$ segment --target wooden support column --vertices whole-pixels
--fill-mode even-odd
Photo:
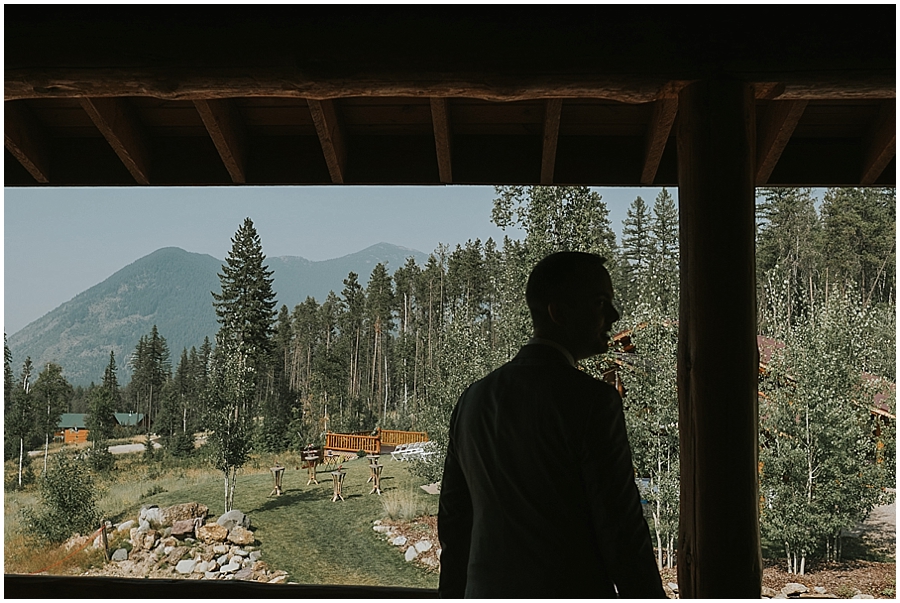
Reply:
[[[321,100],[308,99],[308,106],[320,141],[327,166],[333,183],[338,184],[343,184],[346,177],[346,148],[344,131],[333,100]]]
[[[22,102],[8,101],[4,105],[5,129],[5,146],[26,170],[40,183],[49,183],[49,156],[47,148],[46,136],[41,127]]]
[[[753,89],[747,84],[727,79],[695,82],[680,91],[677,133],[681,263],[680,276],[681,290],[678,353],[678,386],[681,474],[681,509],[678,560],[678,584],[683,598],[760,598],[762,573],[758,513],[758,430],[755,258],[755,127]]]
[[[432,97],[430,101],[439,177],[441,183],[452,183],[452,141],[451,128],[447,98]]]
[[[540,181],[541,185],[548,185],[553,183],[555,167],[562,102],[562,98],[555,98],[546,100],[545,109],[545,115],[543,132],[542,159]]]
[[[237,108],[232,99],[204,99],[193,101],[196,108],[218,152],[234,183],[242,184],[246,182],[245,162],[246,152],[246,130]]]
[[[143,133],[141,125],[126,101],[120,98],[83,98],[79,102],[138,184],[149,185],[150,157],[147,140]]]

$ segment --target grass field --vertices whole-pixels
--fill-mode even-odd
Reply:
[[[400,551],[380,538],[372,529],[373,521],[386,515],[382,501],[399,496],[432,513],[437,511],[437,497],[421,491],[422,480],[409,474],[406,463],[392,461],[388,455],[383,456],[382,497],[370,493],[367,459],[354,459],[342,464],[346,474],[343,487],[345,501],[331,502],[332,478],[320,465],[317,484],[306,485],[308,476],[297,460],[283,456],[279,459],[287,468],[283,480],[284,495],[270,498],[274,480],[266,468],[275,461],[266,457],[254,459],[238,477],[233,505],[248,515],[265,560],[271,568],[288,571],[290,581],[307,584],[342,584],[383,585],[436,588],[439,575],[406,562]],[[208,505],[212,517],[224,511],[224,482],[219,472],[193,469],[169,470],[155,475],[144,468],[139,454],[117,459],[119,478],[104,485],[100,504],[106,517],[118,521],[136,517],[142,504],[157,504],[161,507],[193,501]],[[20,541],[10,528],[16,524],[15,513],[24,505],[35,504],[37,495],[27,492],[6,493],[6,556],[14,555]],[[19,571],[35,571],[25,558],[18,560],[6,558],[6,566],[23,567]]]

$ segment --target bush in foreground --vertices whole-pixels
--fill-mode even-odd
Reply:
[[[47,472],[39,482],[42,504],[40,509],[25,509],[24,514],[24,525],[27,532],[43,540],[53,543],[62,542],[77,532],[83,535],[91,533],[97,526],[99,521],[93,477],[84,462],[65,454],[57,454]]]

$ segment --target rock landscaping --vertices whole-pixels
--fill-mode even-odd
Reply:
[[[402,553],[405,560],[432,571],[439,571],[441,549],[437,536],[435,517],[421,517],[411,522],[400,522],[388,520],[376,520],[373,524],[373,531]]]
[[[137,519],[126,521],[108,528],[111,560],[105,567],[88,571],[85,575],[213,580],[244,580],[276,584],[286,582],[287,572],[268,568],[253,532],[249,517],[237,510],[232,510],[213,521],[208,515],[208,507],[197,503],[185,503],[161,509],[156,506],[143,507]],[[99,535],[94,542],[95,547],[103,546]],[[125,533],[129,534],[127,540],[120,537]]]

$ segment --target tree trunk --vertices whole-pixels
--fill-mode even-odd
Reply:
[[[18,484],[20,488],[22,487],[23,477],[22,479],[23,469],[23,465],[24,443],[24,439],[20,437],[20,450],[18,468]]]
[[[48,460],[49,448],[49,434],[45,434],[45,449],[43,469],[43,474],[46,475],[47,471]]]

